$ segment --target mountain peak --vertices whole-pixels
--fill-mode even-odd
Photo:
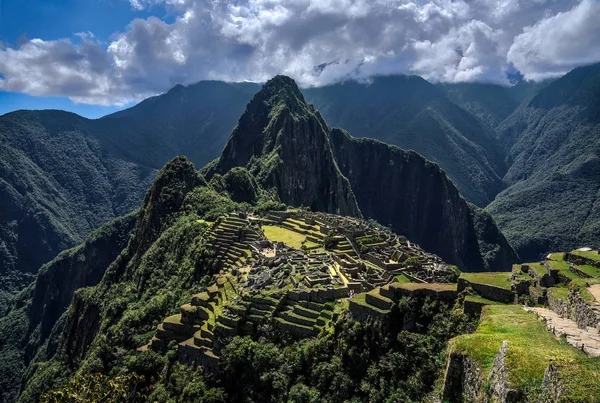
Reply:
[[[307,115],[315,112],[306,102],[304,96],[295,82],[292,78],[282,75],[278,75],[269,80],[256,95],[249,106],[249,110],[253,103],[255,107],[261,108],[265,105],[272,112],[277,114],[287,109],[295,116]]]

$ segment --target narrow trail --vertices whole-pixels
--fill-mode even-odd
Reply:
[[[569,344],[582,350],[592,357],[596,357],[600,356],[600,335],[597,329],[590,327],[583,329],[579,328],[575,322],[569,319],[560,317],[556,312],[546,308],[528,307],[524,307],[525,310],[536,313],[541,318],[545,318],[548,330],[554,333],[557,337],[566,336],[566,340]],[[600,294],[600,287],[596,289]]]
[[[589,292],[593,295],[597,302],[600,302],[600,284],[596,284],[587,288]]]

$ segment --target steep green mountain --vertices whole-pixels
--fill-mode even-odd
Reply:
[[[28,281],[23,273],[35,273],[42,264],[51,260],[61,251],[82,242],[92,231],[111,218],[125,214],[138,206],[158,170],[170,159],[185,152],[199,167],[218,156],[237,119],[258,87],[254,84],[230,84],[212,81],[204,81],[188,87],[176,86],[166,94],[148,99],[133,107],[98,120],[89,120],[73,114],[60,111],[20,111],[0,116],[0,272],[3,278],[2,290],[17,289]]]
[[[499,148],[492,128],[450,100],[442,89],[417,76],[375,77],[368,85],[350,81],[339,84],[304,90],[307,100],[314,105],[331,125],[343,128],[355,136],[373,138],[406,149],[410,149],[439,164],[452,180],[466,199],[480,206],[486,206],[503,187],[501,179],[506,170],[504,155]]]
[[[115,152],[125,156],[138,163],[159,169],[169,160],[177,155],[184,154],[197,166],[203,166],[219,155],[228,137],[252,96],[260,89],[260,85],[249,83],[228,83],[217,81],[202,81],[196,84],[188,86],[177,85],[163,95],[150,98],[131,108],[104,117],[95,122],[99,135],[105,143],[113,147]]]
[[[499,138],[510,150],[507,158],[511,166],[504,179],[508,187],[487,208],[522,258],[534,259],[551,250],[570,250],[576,247],[596,245],[600,234],[600,113],[600,64],[576,69],[542,89],[536,96],[526,102],[499,126]]]
[[[307,206],[316,211],[324,211],[372,218],[409,237],[463,270],[509,270],[516,256],[491,219],[480,221],[489,225],[474,226],[474,215],[485,214],[467,204],[453,184],[439,167],[413,152],[409,152],[375,141],[354,139],[341,130],[331,130],[313,107],[307,104],[294,81],[286,77],[278,76],[268,82],[249,104],[232,134],[220,158],[203,170],[209,179],[216,174],[224,175],[233,167],[245,167],[264,189],[271,190],[285,204]],[[483,233],[496,234],[484,239]],[[486,243],[491,239],[495,240],[491,245]]]
[[[354,399],[382,402],[390,398],[397,400],[416,400],[433,391],[433,379],[442,375],[441,360],[448,339],[473,329],[473,319],[452,309],[456,285],[448,284],[429,289],[424,285],[414,284],[431,297],[415,293],[412,299],[402,299],[392,308],[380,309],[356,297],[353,310],[367,309],[373,316],[383,312],[387,320],[353,318],[344,304],[333,301],[326,303],[315,297],[304,309],[304,301],[293,310],[311,316],[316,309],[323,310],[323,317],[311,321],[333,320],[318,338],[296,337],[279,327],[276,321],[265,321],[259,326],[245,326],[249,333],[232,336],[219,335],[221,330],[228,331],[221,321],[235,316],[236,301],[272,301],[256,295],[244,294],[243,272],[222,262],[226,256],[217,251],[224,242],[233,242],[228,234],[241,216],[228,213],[238,205],[203,179],[185,158],[176,158],[165,166],[148,192],[137,217],[129,243],[109,267],[98,284],[77,291],[69,308],[27,370],[18,397],[20,402],[36,402],[44,392],[43,401],[72,401],[79,398],[114,402],[195,401],[223,402],[307,400],[341,402]],[[223,315],[214,324],[214,337],[221,338],[221,368],[215,373],[204,372],[186,359],[184,348],[175,342],[157,351],[138,349],[154,337],[156,325],[180,306],[188,310],[190,300],[202,298],[210,292],[213,296],[209,306],[214,315]],[[12,315],[12,322],[6,324],[18,335],[18,318]],[[271,299],[288,290],[270,286]],[[46,286],[39,280],[31,292],[35,295]],[[258,303],[250,312],[265,313],[265,306]],[[222,306],[226,298],[232,298],[227,309]],[[437,270],[454,273],[442,264]],[[215,278],[230,280],[213,284]],[[295,329],[303,330],[307,326],[296,324]],[[415,254],[418,250],[402,241]],[[181,330],[187,325],[181,323],[175,327]],[[234,281],[237,287],[228,286],[228,281]],[[411,287],[398,291],[411,293]],[[214,229],[223,224],[224,232]],[[296,320],[309,320],[297,315]],[[27,306],[27,297],[20,302]],[[70,261],[66,256],[57,260]],[[20,389],[13,384],[10,390]],[[235,297],[230,292],[241,293]]]
[[[304,101],[304,97],[293,80],[283,76],[278,76],[268,82],[253,98],[230,137],[213,171],[224,175],[233,167],[246,167],[265,189],[275,189],[282,202],[296,206],[306,206],[316,211],[324,211],[356,216],[360,214],[358,206],[347,179],[340,172],[334,159],[329,139],[329,128],[318,112]]]
[[[70,113],[58,111],[20,111],[0,116],[0,274],[4,276],[11,272],[26,272],[35,273],[42,264],[51,260],[61,251],[83,241],[92,231],[111,218],[125,214],[138,206],[144,191],[153,180],[156,170],[151,167],[140,165],[109,152],[97,135],[94,122]]]
[[[438,84],[445,92],[450,99],[482,120],[495,129],[500,124],[512,113],[519,107],[522,102],[534,95],[551,82],[551,80],[546,80],[541,82],[527,82],[521,81],[511,86],[504,86],[492,84],[480,83],[442,83]]]
[[[131,231],[135,222],[135,215],[131,214],[107,223],[94,232],[85,242],[76,247],[63,252],[50,262],[40,268],[36,281],[12,299],[8,313],[0,317],[0,401],[7,402],[16,400],[21,384],[21,379],[30,363],[47,359],[55,354],[57,343],[65,322],[63,316],[71,302],[76,290],[83,287],[96,285],[101,279],[106,269],[127,245]]]

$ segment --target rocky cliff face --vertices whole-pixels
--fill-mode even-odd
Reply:
[[[484,267],[479,250],[477,240],[468,206],[452,183],[437,165],[426,160],[415,152],[409,152],[374,140],[353,138],[341,129],[332,129],[331,137],[336,159],[342,172],[348,177],[365,216],[370,217],[385,225],[390,225],[399,233],[403,234],[426,249],[434,251],[443,258],[464,268]]]
[[[76,290],[98,284],[108,267],[126,246],[129,240],[129,236],[135,224],[136,214],[132,214],[113,220],[94,232],[86,242],[62,253],[51,262],[43,266],[39,271],[33,290],[29,312],[29,334],[36,333],[37,343],[30,345],[30,349],[26,355],[26,361],[30,360],[36,347],[45,341],[58,319],[65,311],[73,299]]]
[[[107,223],[97,230],[82,244],[64,252],[41,268],[35,282],[14,299],[13,305],[7,314],[0,319],[0,334],[6,335],[0,338],[0,356],[11,359],[0,361],[0,372],[5,375],[4,382],[0,382],[0,401],[12,402],[19,391],[21,379],[27,367],[33,362],[46,359],[55,353],[65,321],[61,320],[78,289],[98,284],[107,268],[126,246],[137,215],[131,214]]]
[[[216,166],[216,172],[224,174],[232,168],[239,166],[248,168],[264,188],[269,189],[274,188],[282,201],[287,204],[297,206],[305,205],[316,211],[325,211],[345,215],[360,216],[360,210],[349,183],[339,170],[333,156],[328,136],[329,128],[317,111],[304,101],[304,97],[293,80],[287,77],[278,76],[268,82],[260,92],[253,98],[230,137]]]
[[[411,151],[406,151],[371,139],[355,139],[343,130],[333,129],[330,134],[337,163],[342,172],[349,180],[356,195],[363,214],[393,228],[428,250],[432,250],[448,261],[456,264],[464,270],[509,270],[516,257],[509,244],[499,231],[490,217],[474,206],[469,206],[452,183],[438,166]]]

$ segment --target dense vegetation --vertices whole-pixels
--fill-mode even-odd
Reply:
[[[105,270],[127,244],[135,219],[135,213],[107,223],[94,232],[85,242],[74,248],[63,252],[40,269],[35,283],[31,284],[14,297],[8,300],[7,311],[0,319],[0,401],[12,401],[19,391],[21,379],[30,361],[46,359],[54,354],[60,334],[65,322],[65,313],[77,288],[98,284]]]
[[[499,127],[499,137],[509,151],[508,159],[512,164],[505,178],[508,188],[500,194],[488,209],[522,258],[532,260],[552,250],[568,250],[583,246],[596,246],[600,233],[600,211],[599,207],[600,165],[600,64],[576,69],[550,84],[529,101],[524,104]]]
[[[414,400],[433,390],[432,379],[440,376],[444,350],[448,339],[472,328],[473,324],[464,316],[447,305],[426,300],[401,300],[394,309],[395,318],[388,323],[361,324],[342,314],[333,332],[317,340],[294,341],[272,329],[265,328],[256,337],[269,335],[269,340],[237,336],[223,351],[223,371],[217,376],[209,376],[177,363],[175,352],[168,349],[165,355],[135,350],[152,336],[154,325],[208,285],[209,277],[217,268],[211,248],[204,238],[208,220],[237,206],[226,193],[216,191],[198,174],[187,160],[177,157],[161,171],[139,211],[131,240],[106,270],[100,283],[76,290],[68,312],[59,320],[43,346],[36,343],[37,353],[31,362],[22,363],[19,339],[27,333],[30,298],[44,286],[39,283],[21,297],[20,301],[2,323],[6,333],[5,345],[12,343],[15,348],[4,353],[3,379],[11,393],[2,398],[13,401],[19,388],[18,375],[25,370],[24,385],[19,401],[73,401],[103,398],[107,401],[300,401],[390,401]],[[96,246],[99,239],[111,239],[121,226],[113,225],[102,230],[87,242]],[[67,260],[80,255],[81,246],[56,260]],[[53,266],[48,266],[42,273],[51,272]],[[19,361],[21,368],[13,367]]]
[[[461,192],[468,200],[482,207],[488,204],[502,188],[502,177],[506,170],[503,155],[500,151],[492,128],[450,100],[442,89],[416,76],[375,77],[369,84],[350,82],[305,90],[306,97],[323,115],[329,124],[345,129],[355,137],[374,138],[407,150],[413,150],[439,165],[445,171]]]

